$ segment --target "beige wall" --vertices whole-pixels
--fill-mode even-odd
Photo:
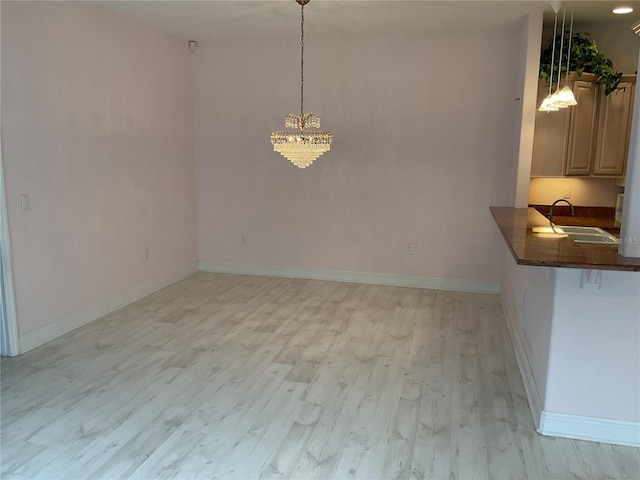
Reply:
[[[270,131],[282,129],[284,114],[299,111],[299,39],[222,44],[199,44],[194,61],[199,260],[240,264],[317,268],[475,280],[499,280],[501,276],[501,241],[489,213],[489,205],[511,205],[514,197],[514,175],[520,123],[516,99],[523,88],[510,75],[524,56],[520,32],[506,31],[425,34],[416,36],[322,37],[305,38],[305,108],[321,116],[323,128],[334,131],[333,148],[306,170],[299,170],[273,151],[269,141]],[[404,253],[408,242],[414,245],[414,255]],[[247,244],[242,246],[241,235],[247,235]]]
[[[185,42],[82,2],[2,2],[2,135],[19,332],[20,336],[180,269],[196,260],[196,234],[191,75],[190,55]],[[22,212],[20,207],[20,194],[29,194],[32,209]],[[144,257],[145,247],[149,253],[148,261]]]

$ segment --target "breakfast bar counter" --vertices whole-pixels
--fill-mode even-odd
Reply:
[[[550,226],[549,220],[533,208],[490,207],[491,212],[517,264],[522,265],[622,271],[640,271],[640,258],[621,257],[618,253],[618,245],[600,245],[576,243],[571,238],[534,232],[534,228]]]

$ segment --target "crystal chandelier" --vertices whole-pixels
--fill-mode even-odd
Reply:
[[[301,7],[301,89],[300,114],[289,113],[285,118],[285,128],[296,129],[300,131],[274,131],[271,135],[271,141],[275,151],[281,154],[299,168],[305,168],[324,153],[330,150],[333,134],[328,131],[304,131],[309,127],[320,128],[320,119],[315,113],[304,113],[303,105],[304,93],[304,6],[311,0],[295,0]]]

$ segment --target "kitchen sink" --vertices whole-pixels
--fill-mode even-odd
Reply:
[[[617,245],[619,242],[617,238],[605,232],[604,234],[597,234],[575,233],[568,233],[568,236],[577,243],[604,244]]]
[[[571,234],[598,234],[596,235],[607,234],[603,230],[597,227],[570,226],[556,226],[556,229],[561,229],[564,233]]]
[[[597,227],[564,226],[556,226],[556,230],[560,230],[569,236],[575,243],[600,244],[617,245],[619,242],[617,238],[611,234]]]
[[[561,238],[567,236],[577,243],[595,244],[616,245],[619,243],[618,239],[614,236],[598,227],[566,226],[555,225],[552,227],[534,227],[533,232],[545,238]]]

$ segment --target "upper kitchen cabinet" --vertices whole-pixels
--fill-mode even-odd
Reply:
[[[537,112],[535,128],[531,177],[579,176],[600,177],[620,177],[624,175],[629,143],[632,111],[636,79],[635,75],[624,75],[618,89],[606,97],[604,90],[604,86],[597,84],[595,75],[586,73],[579,77],[571,73],[567,82],[574,92],[578,105],[555,112]],[[548,93],[548,86],[540,80],[538,92],[538,105]]]
[[[625,168],[629,147],[631,128],[631,121],[635,91],[636,75],[629,75],[622,78],[620,85],[621,89],[613,92],[608,96],[604,96],[604,91],[601,87],[599,103],[600,107],[597,142],[593,171],[594,175],[624,176]]]
[[[576,175],[585,176],[591,173],[595,151],[597,135],[598,93],[599,89],[597,83],[575,79],[572,89],[577,102],[575,106],[567,108],[567,127],[565,131],[566,138],[564,140],[566,151],[564,158],[564,174],[569,175]]]

